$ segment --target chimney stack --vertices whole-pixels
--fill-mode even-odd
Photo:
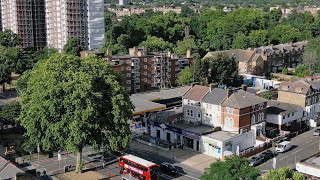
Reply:
[[[233,92],[233,90],[231,88],[226,89],[228,90],[228,94],[227,94],[229,98],[232,94]]]
[[[188,49],[186,54],[186,58],[191,58],[191,50]]]
[[[169,58],[173,58],[172,57],[171,51],[168,51],[167,57]]]
[[[247,91],[247,85],[243,84],[242,84],[241,88],[243,89],[241,90]]]
[[[109,57],[112,57],[112,49],[110,48],[109,47],[106,51],[105,55]]]
[[[218,83],[212,83],[208,86],[210,87],[210,92],[214,90],[213,89],[217,88],[218,87]]]

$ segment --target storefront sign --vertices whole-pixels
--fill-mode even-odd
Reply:
[[[166,130],[167,130],[180,134],[182,133],[182,130],[178,128],[173,127],[167,124],[163,124],[163,125],[159,123],[154,121],[150,121],[150,125],[162,128]]]
[[[189,131],[182,130],[182,135],[183,135],[190,138],[198,140],[200,139],[200,135],[197,134]]]

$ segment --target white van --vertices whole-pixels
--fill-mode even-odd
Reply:
[[[284,141],[280,143],[279,143],[276,148],[276,152],[281,153],[288,151],[291,149],[292,145],[290,141]]]

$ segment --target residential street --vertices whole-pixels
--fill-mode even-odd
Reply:
[[[175,165],[179,170],[179,175],[174,176],[165,174],[161,174],[161,179],[177,179],[188,180],[192,179],[195,180],[199,179],[202,174],[202,172],[198,170],[191,167],[185,165],[172,159],[171,157],[172,152],[162,152],[151,147],[144,145],[137,144],[137,142],[133,141],[130,148],[127,152],[129,153],[154,162],[160,164],[163,162],[169,162]],[[42,160],[35,162],[31,162],[38,170],[42,171],[44,170],[50,175],[57,171],[59,168],[59,162],[56,156],[50,159]],[[94,151],[89,148],[85,148],[83,151],[83,161],[86,163],[85,168],[102,167],[101,156]],[[97,171],[104,174],[111,173],[118,175],[118,165],[116,157],[109,156],[111,157],[105,157],[105,161],[110,162],[105,168],[98,169]],[[60,162],[60,170],[62,170],[65,165],[75,165],[76,161],[76,156],[73,154],[68,154],[64,153]],[[169,154],[170,158],[162,156],[161,154]],[[185,154],[190,154],[189,150],[185,150]],[[141,149],[142,146],[145,149]]]
[[[285,166],[289,166],[293,168],[295,168],[295,163],[312,155],[319,151],[319,145],[320,137],[316,137],[312,134],[314,130],[315,129],[312,129],[292,139],[291,140],[293,147],[289,152],[283,153],[278,154],[277,159],[276,169],[277,168],[283,167]],[[272,164],[272,159],[271,159],[261,165],[257,166],[262,170],[266,170],[273,169]],[[271,149],[274,150],[274,148]]]

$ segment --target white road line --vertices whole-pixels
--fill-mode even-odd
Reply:
[[[291,153],[294,154],[295,154],[303,150],[304,149],[300,149],[294,152]]]

